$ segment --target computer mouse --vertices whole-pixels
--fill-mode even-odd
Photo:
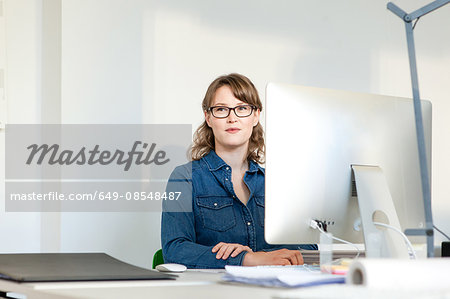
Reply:
[[[154,268],[157,268],[155,269],[161,272],[183,272],[187,270],[187,267],[183,265],[179,264],[172,263],[168,263],[166,264],[162,264],[158,265]]]

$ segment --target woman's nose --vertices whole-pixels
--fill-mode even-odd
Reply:
[[[231,111],[230,112],[230,113],[227,118],[227,121],[231,123],[235,122],[237,121],[237,117],[234,111],[235,110]]]

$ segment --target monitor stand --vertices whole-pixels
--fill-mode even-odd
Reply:
[[[399,221],[391,195],[383,172],[381,168],[377,166],[352,165],[352,177],[355,181],[356,185],[358,201],[365,243],[366,257],[373,258],[409,258],[408,248],[404,240],[400,234],[392,229],[387,228],[374,225],[374,222],[380,222],[401,229]]]

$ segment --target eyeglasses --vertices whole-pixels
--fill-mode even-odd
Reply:
[[[252,114],[253,110],[258,109],[254,106],[250,105],[240,105],[233,108],[228,107],[224,106],[217,106],[211,107],[207,110],[211,111],[212,115],[217,118],[227,118],[229,115],[231,110],[233,110],[236,116],[241,118],[250,116]]]

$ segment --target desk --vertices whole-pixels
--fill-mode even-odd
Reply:
[[[41,283],[31,283],[19,284],[7,281],[0,280],[0,289],[7,290],[27,295],[27,299],[56,298],[64,299],[75,298],[93,298],[100,299],[107,298],[111,299],[120,298],[189,298],[263,298],[269,298],[279,293],[281,289],[264,288],[252,286],[224,284],[219,282],[223,272],[217,273],[209,273],[189,270],[179,274],[179,278],[175,281],[171,280],[137,281],[115,281],[93,282],[63,282]]]
[[[320,298],[314,290],[322,290],[326,294],[325,298],[365,298],[369,297],[376,298],[450,298],[450,289],[440,292],[425,290],[418,292],[410,290],[392,292],[388,290],[373,290],[362,287],[357,287],[345,285],[329,285],[299,289],[290,289],[270,288],[242,285],[235,285],[220,283],[220,278],[224,273],[206,273],[193,270],[189,270],[184,273],[179,274],[179,278],[175,281],[171,280],[137,281],[77,282],[37,283],[18,284],[0,279],[0,290],[7,290],[27,295],[27,299],[87,299],[116,299],[131,298],[135,299],[146,298],[220,298],[234,299],[241,298],[249,299],[254,298],[266,299],[275,297],[282,298],[288,294],[302,291],[302,298]],[[359,289],[359,297],[348,296],[350,289]]]

